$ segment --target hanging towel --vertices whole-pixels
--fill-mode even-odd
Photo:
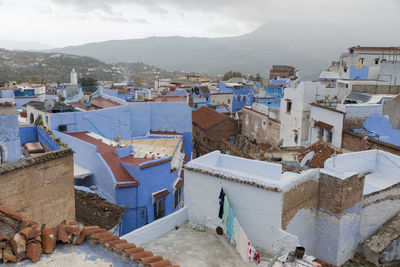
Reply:
[[[219,203],[220,207],[218,217],[222,219],[224,211],[224,202],[225,194],[222,188],[221,189],[219,197]]]
[[[253,262],[254,257],[255,253],[255,249],[252,245],[250,241],[248,241],[248,258],[250,262]]]
[[[248,239],[246,234],[243,230],[241,226],[239,225],[237,236],[236,249],[236,250],[241,257],[244,261],[249,261],[248,256]]]
[[[222,219],[222,223],[224,226],[224,231],[227,232],[228,226],[228,222],[229,210],[230,206],[226,195],[224,197],[224,206]]]
[[[236,216],[234,216],[233,227],[231,242],[232,244],[236,244],[237,240],[238,232],[240,226],[239,224]]]
[[[228,224],[227,230],[228,240],[231,240],[233,232],[234,216],[234,214],[232,208],[230,207],[229,209]]]

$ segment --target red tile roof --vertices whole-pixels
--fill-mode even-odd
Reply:
[[[152,99],[154,100],[152,101],[157,102],[186,102],[186,96],[158,96]]]
[[[41,259],[42,252],[48,254],[53,253],[56,247],[57,243],[69,243],[73,245],[81,245],[86,239],[90,239],[92,242],[102,246],[126,259],[130,260],[137,264],[143,264],[153,266],[171,266],[179,267],[179,265],[171,265],[170,261],[165,259],[161,256],[156,256],[150,251],[145,251],[144,248],[138,247],[133,243],[128,243],[126,239],[121,239],[105,229],[98,226],[84,226],[84,224],[79,222],[64,222],[54,228],[47,228],[44,224],[40,225],[26,218],[12,210],[0,204],[0,216],[5,222],[13,221],[15,224],[13,231],[8,236],[0,232],[0,249],[3,252],[0,261],[4,263],[11,262],[15,263],[29,257],[34,263]]]
[[[202,107],[193,112],[192,113],[192,121],[201,128],[205,130],[208,129],[221,122],[228,118],[228,117],[212,109],[210,109],[204,106],[202,106]]]
[[[334,126],[327,123],[321,121],[317,121],[316,124],[316,126],[318,126],[323,128],[329,131],[329,129],[330,131],[333,127]]]
[[[311,160],[310,163],[310,167],[315,168],[321,168],[324,166],[324,162],[335,152],[329,145],[320,140],[307,147],[298,157],[298,161],[301,162],[301,161],[309,152],[314,151],[314,156]],[[337,152],[335,153],[339,154],[342,152]]]
[[[178,182],[175,184],[175,188],[178,189],[182,188],[183,182],[183,180],[179,178]]]
[[[355,46],[348,49],[359,50],[377,50],[394,51],[400,51],[400,47],[373,47],[359,46]]]
[[[70,105],[81,109],[88,110],[94,110],[107,108],[119,106],[121,105],[118,103],[102,97],[97,97],[95,98],[91,98],[90,103],[91,104],[88,108],[85,104],[78,102],[72,102],[68,104]]]
[[[139,183],[130,175],[122,165],[119,158],[117,154],[115,154],[113,149],[110,148],[110,146],[92,137],[87,135],[86,132],[77,132],[68,134],[72,136],[96,146],[100,155],[101,155],[108,165],[113,173],[115,178],[117,182],[132,182],[131,185],[136,187]]]
[[[165,196],[169,195],[170,191],[169,193],[168,189],[164,189],[164,190],[159,191],[152,194],[153,198],[157,199]]]
[[[206,86],[200,86],[200,90],[201,90],[203,94],[210,94],[210,91],[208,87]]]
[[[172,131],[156,131],[150,130],[150,134],[168,135],[183,135],[183,133]]]

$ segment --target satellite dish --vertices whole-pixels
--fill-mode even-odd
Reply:
[[[87,106],[91,105],[90,104],[90,96],[88,95],[83,95],[80,101],[80,103],[85,104]]]
[[[50,110],[54,107],[56,102],[54,101],[56,100],[47,100],[44,102],[44,106],[45,110]]]
[[[197,87],[193,89],[195,90],[194,91],[196,95],[199,95],[200,91],[199,93],[199,88]]]
[[[307,162],[312,160],[313,156],[314,158],[315,152],[313,151],[311,151],[305,155],[301,161],[300,164],[301,167],[304,167]]]

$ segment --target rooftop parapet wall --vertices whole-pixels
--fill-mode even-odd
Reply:
[[[318,197],[319,201],[318,207],[332,212],[336,214],[339,214],[361,202],[363,194],[364,180],[365,179],[364,175],[357,174],[350,177],[344,180],[340,178],[335,177],[325,173],[321,173],[320,176],[319,187],[318,191],[319,195]]]
[[[40,221],[51,227],[57,225],[64,220],[74,220],[75,214],[74,180],[73,169],[73,153],[71,149],[62,149],[54,152],[49,152],[37,157],[23,159],[17,162],[10,162],[0,165],[0,203],[4,204],[22,214],[31,220]]]

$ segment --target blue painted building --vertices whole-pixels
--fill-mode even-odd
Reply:
[[[15,162],[20,160],[21,156],[21,144],[18,125],[18,117],[15,103],[11,102],[5,102],[1,101],[0,104],[0,164],[6,162]]]
[[[126,233],[171,213],[181,206],[181,192],[184,180],[180,179],[182,162],[190,160],[192,137],[191,109],[186,103],[150,102],[135,102],[128,105],[86,112],[50,114],[51,127],[53,132],[65,143],[75,151],[74,157],[75,163],[92,172],[93,176],[90,185],[96,185],[107,199],[126,208],[125,216],[122,221],[121,234]],[[160,145],[155,145],[147,153],[138,152],[143,145],[135,143],[148,140],[156,144],[158,139],[166,142],[170,139],[177,143],[173,149],[169,146],[170,152],[165,154],[162,152],[150,153]],[[122,148],[110,145],[110,140],[114,139],[118,134],[126,145]]]
[[[219,91],[222,93],[233,93],[232,112],[231,110],[232,113],[236,112],[240,110],[245,106],[250,106],[253,104],[254,92],[253,86],[250,86],[237,83],[230,83],[220,82],[219,85]]]

